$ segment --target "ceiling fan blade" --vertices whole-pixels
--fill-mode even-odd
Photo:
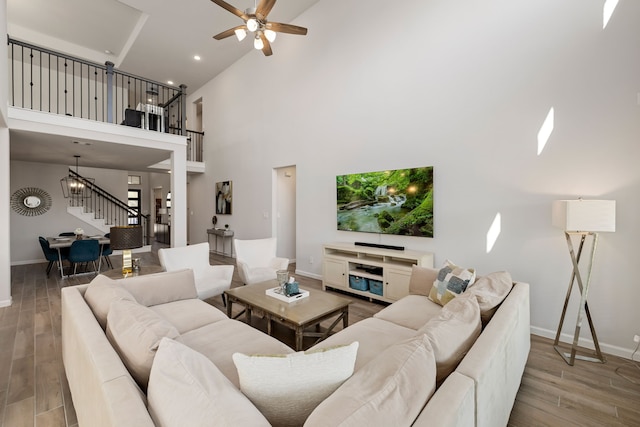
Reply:
[[[263,43],[263,46],[262,51],[265,56],[270,56],[273,54],[272,49],[270,43],[266,37],[263,33],[260,33],[260,37]]]
[[[278,32],[299,35],[307,35],[307,28],[302,27],[293,25],[274,22],[269,22],[264,26],[268,29]]]
[[[244,29],[246,32],[247,28],[246,25],[240,25],[222,32],[212,37],[215,38],[213,39],[220,40],[235,35],[235,31],[239,29]]]
[[[267,16],[275,4],[276,0],[260,0],[260,2],[257,7],[256,12],[256,16],[261,20],[265,20]]]
[[[242,11],[231,5],[222,0],[210,0],[214,3],[246,21],[249,17]]]

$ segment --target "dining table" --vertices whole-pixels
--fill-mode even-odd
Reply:
[[[61,278],[63,279],[71,275],[65,276],[62,261],[61,251],[65,248],[70,248],[73,242],[78,239],[92,239],[97,240],[100,245],[100,254],[101,254],[105,244],[110,244],[110,238],[100,235],[94,235],[92,236],[83,236],[79,238],[76,236],[67,236],[47,237],[50,248],[58,250],[59,262],[59,267]],[[99,256],[98,269],[99,274],[101,267],[102,256]]]

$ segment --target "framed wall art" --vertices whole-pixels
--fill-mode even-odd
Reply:
[[[232,181],[223,181],[215,183],[215,194],[216,214],[232,214]]]

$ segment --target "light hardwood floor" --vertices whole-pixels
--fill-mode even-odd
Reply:
[[[44,273],[46,264],[12,266],[12,307],[0,308],[0,418],[3,426],[12,427],[76,426],[77,422],[61,359],[60,312],[60,287],[89,282],[93,276],[80,276],[63,280],[53,271],[48,279]],[[609,356],[606,365],[578,361],[574,367],[567,366],[554,351],[549,340],[532,335],[532,349],[509,424],[514,427],[539,426],[640,426],[640,371],[625,359]],[[350,324],[371,316],[384,307],[366,300],[356,298],[350,308]],[[290,330],[276,328],[275,334],[286,343],[294,341]],[[211,264],[233,264],[233,258],[212,254]],[[142,255],[144,265],[158,264],[155,247],[153,252]],[[320,281],[299,276],[301,286],[320,288]],[[218,297],[207,301],[222,310],[222,300]],[[236,272],[232,286],[241,286]],[[120,266],[117,257],[112,257],[115,267]],[[618,374],[615,370],[632,380],[634,384]],[[263,327],[258,319],[256,327]]]

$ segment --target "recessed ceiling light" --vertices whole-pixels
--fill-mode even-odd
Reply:
[[[173,85],[175,83],[173,81],[169,80],[166,82],[170,85]]]
[[[195,55],[194,58],[194,60],[198,61],[201,60],[201,57],[197,55]]]
[[[113,52],[107,49],[104,51],[104,52],[109,55],[111,55]]]
[[[75,144],[87,146],[91,145],[91,143],[86,141],[71,141]]]

